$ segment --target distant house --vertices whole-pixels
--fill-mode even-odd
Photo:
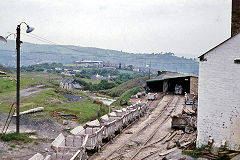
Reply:
[[[3,77],[7,77],[6,74],[6,72],[0,71],[0,78]]]
[[[0,75],[6,75],[6,72],[0,71]]]
[[[96,74],[96,75],[91,76],[91,79],[101,80],[106,79],[108,80],[110,78],[106,77]]]
[[[60,83],[60,87],[66,89],[70,90],[75,89],[82,89],[83,87],[75,80],[71,78],[63,78]]]

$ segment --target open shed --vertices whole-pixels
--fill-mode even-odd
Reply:
[[[158,76],[156,78],[152,79],[146,81],[147,85],[148,88],[153,92],[174,92],[176,84],[177,85],[181,85],[183,89],[183,94],[184,92],[197,94],[198,92],[198,80],[197,76],[192,75],[188,74],[184,74],[175,72],[160,72]]]

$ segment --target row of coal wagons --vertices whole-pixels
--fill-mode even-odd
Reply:
[[[98,121],[96,118],[96,120],[86,123],[85,127],[79,126],[72,130],[71,132],[74,136],[75,135],[81,136],[88,135],[88,139],[86,145],[86,149],[89,150],[94,150],[98,151],[101,147],[102,143],[102,140],[108,140],[112,139],[115,135],[121,133],[122,129],[126,127],[140,116],[143,115],[146,110],[147,105],[144,103],[140,103],[142,104],[138,104],[124,108],[120,110],[115,110],[115,111],[102,116]]]
[[[89,122],[84,126],[79,126],[70,131],[70,135],[65,137],[62,133],[58,135],[58,137],[52,142],[51,149],[53,152],[53,154],[48,156],[48,160],[81,160],[86,159],[86,150],[94,150],[99,151],[102,145],[102,140],[104,139],[109,140],[115,136],[116,134],[120,133],[122,129],[126,127],[145,113],[147,108],[146,102],[133,105],[129,106],[120,110],[116,110],[103,116],[98,120],[97,119]]]

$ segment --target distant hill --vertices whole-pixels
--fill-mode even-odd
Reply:
[[[71,64],[77,60],[97,60],[108,61],[112,63],[121,63],[127,65],[133,65],[139,67],[144,67],[151,62],[151,68],[162,70],[175,71],[189,73],[198,73],[198,61],[190,58],[190,59],[183,57],[176,57],[173,53],[145,54],[129,53],[120,51],[104,49],[90,47],[86,47],[67,45],[53,45],[39,44],[35,44],[24,42],[21,46],[21,65],[30,65],[40,63],[47,63],[57,62],[65,64]],[[16,60],[15,41],[9,40],[7,44],[4,45],[0,44],[0,53],[1,57],[0,60],[0,64],[11,66],[15,66]]]

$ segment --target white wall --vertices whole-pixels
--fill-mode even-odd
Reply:
[[[201,61],[199,67],[199,80],[198,119],[198,129],[197,146],[199,147],[202,145],[207,144],[210,135],[214,140],[214,146],[219,148],[222,140],[226,140],[227,148],[235,150],[240,150],[240,64],[235,64],[234,61],[235,58],[240,58],[240,34],[239,34],[218,47],[214,49],[205,55],[206,61]]]

